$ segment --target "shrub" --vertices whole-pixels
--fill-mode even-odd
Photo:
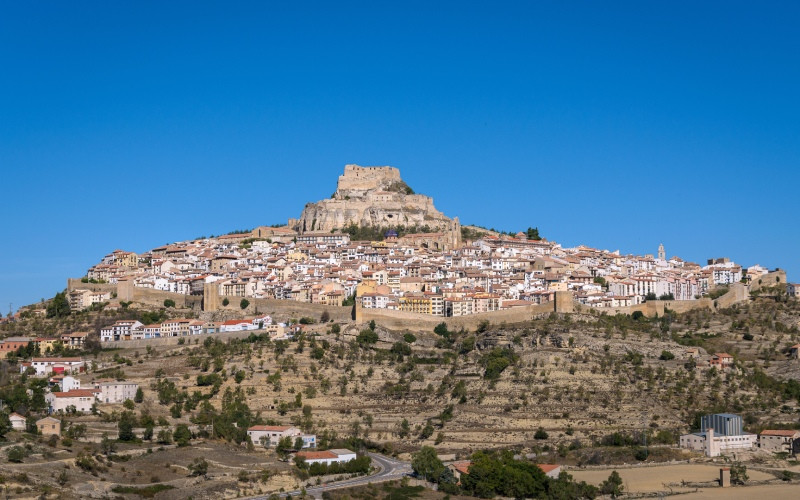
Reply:
[[[540,440],[544,440],[548,438],[549,436],[547,432],[541,427],[539,427],[535,433],[534,435],[534,439]]]
[[[25,452],[23,448],[19,446],[14,446],[7,451],[7,457],[9,462],[16,463],[20,463],[24,460]]]
[[[224,306],[228,306],[230,303],[229,299],[227,297],[222,300],[222,305]]]
[[[246,309],[249,305],[250,304],[248,300],[243,298],[240,302],[240,307],[242,310]]]
[[[663,350],[659,358],[661,360],[668,361],[666,360],[671,360],[675,358],[675,355],[670,352],[671,351]]]
[[[174,300],[170,299],[165,299],[163,303],[164,307],[169,308],[174,308],[175,306],[176,305]]]
[[[403,340],[407,343],[411,344],[417,340],[416,336],[410,333],[405,333],[403,336]]]

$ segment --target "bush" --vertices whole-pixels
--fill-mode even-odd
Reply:
[[[362,345],[367,344],[372,344],[376,343],[379,339],[378,334],[371,329],[363,329],[359,334],[356,339],[357,342]]]
[[[247,308],[250,304],[248,300],[243,298],[240,302],[240,307],[242,310],[247,309]]]
[[[187,466],[191,476],[206,476],[208,469],[208,464],[206,460],[202,458],[196,458]]]
[[[228,306],[230,303],[229,299],[227,297],[222,300],[222,305],[224,306]]]
[[[174,308],[175,306],[176,305],[174,300],[170,299],[165,299],[163,303],[164,307],[169,308]]]
[[[7,457],[9,462],[16,463],[22,463],[25,456],[25,452],[23,448],[19,446],[14,446],[7,451]]]
[[[534,435],[534,439],[540,440],[544,440],[548,438],[549,436],[547,432],[541,427],[539,427],[535,433]]]
[[[403,339],[406,343],[410,344],[413,343],[417,340],[416,336],[410,333],[406,333],[403,335]]]
[[[666,360],[671,360],[675,358],[675,355],[670,352],[671,351],[663,350],[659,358],[661,360],[668,361]]]
[[[188,446],[192,436],[191,432],[186,424],[179,424],[176,428],[173,437],[177,445],[180,447]]]

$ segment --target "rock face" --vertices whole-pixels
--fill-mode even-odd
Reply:
[[[402,180],[398,169],[393,167],[363,167],[356,165],[346,165],[344,172],[338,179],[337,189],[332,198],[312,203],[306,205],[299,219],[289,219],[289,227],[301,233],[312,232],[328,232],[340,230],[350,225],[386,227],[409,226],[427,227],[431,233],[446,233],[457,240],[446,246],[454,246],[460,243],[460,227],[457,218],[453,219],[448,218],[434,207],[432,198],[424,195],[414,194]],[[451,233],[458,232],[457,236]]]

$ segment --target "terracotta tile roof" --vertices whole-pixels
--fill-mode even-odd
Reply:
[[[303,458],[307,460],[320,459],[338,459],[338,455],[335,454],[329,451],[315,451],[317,452],[309,451],[299,451],[295,455]]]
[[[270,431],[283,432],[291,428],[290,426],[279,426],[259,425],[255,425],[248,428],[248,431]]]

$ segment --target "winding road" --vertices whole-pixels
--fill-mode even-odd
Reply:
[[[376,483],[400,479],[411,474],[412,470],[409,463],[395,459],[376,453],[368,453],[372,460],[372,463],[380,470],[376,474],[363,476],[318,486],[311,487],[306,489],[306,495],[316,498],[321,498],[323,492],[343,488],[366,485],[370,483]],[[292,497],[301,495],[301,490],[279,494],[281,498]],[[264,496],[249,497],[253,500],[265,500],[269,498],[269,494]]]

